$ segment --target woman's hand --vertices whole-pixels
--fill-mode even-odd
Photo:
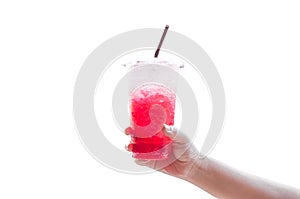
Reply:
[[[265,180],[256,176],[244,173],[229,167],[217,161],[210,158],[199,158],[200,154],[184,135],[179,132],[173,127],[165,125],[162,131],[173,140],[171,153],[167,159],[163,160],[147,160],[135,159],[136,163],[140,165],[145,166],[182,179],[190,182],[218,198],[229,199],[251,199],[255,198],[264,199],[280,199],[284,198],[289,199],[300,199],[300,190],[295,188]],[[133,129],[127,128],[126,131],[129,131]]]
[[[135,162],[140,165],[149,167],[155,170],[157,170],[170,175],[186,180],[194,164],[198,161],[199,153],[193,145],[189,141],[187,137],[181,133],[173,126],[164,125],[163,132],[173,140],[171,148],[171,154],[169,154],[168,158],[164,160],[148,160],[136,159]],[[131,131],[130,127],[125,130],[126,135]]]

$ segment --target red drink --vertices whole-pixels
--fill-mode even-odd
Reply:
[[[131,116],[131,123],[133,131],[131,134],[131,142],[128,147],[132,150],[134,158],[145,159],[162,159],[167,158],[170,148],[169,146],[165,146],[172,142],[171,138],[165,136],[163,132],[162,133],[163,124],[174,125],[174,117],[176,97],[175,93],[163,86],[153,84],[151,85],[145,85],[134,90],[131,94],[130,104]]]

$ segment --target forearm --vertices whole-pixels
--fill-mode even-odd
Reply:
[[[241,199],[239,198],[247,199],[251,199],[256,198],[261,199],[265,198],[268,199],[272,198],[276,199],[282,198],[289,199],[300,198],[300,194],[299,190],[269,182],[254,176],[247,175],[237,171],[214,160],[207,158],[202,159],[197,159],[190,172],[186,180],[194,184],[199,187],[218,198],[231,199]]]

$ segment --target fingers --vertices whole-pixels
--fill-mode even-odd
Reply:
[[[127,152],[132,152],[133,148],[133,144],[129,143],[131,144],[125,145],[125,150],[129,151]]]
[[[156,167],[156,162],[158,161],[154,160],[152,160],[138,159],[133,160],[135,161],[135,163],[141,166],[145,166],[155,170],[157,170]]]
[[[148,163],[151,161],[149,160],[140,159],[136,159],[134,160],[136,164],[143,166],[147,166],[147,162]]]
[[[133,133],[133,129],[131,127],[127,127],[124,131],[125,134],[128,135],[132,135]],[[125,145],[125,150],[130,151],[128,152],[132,152],[133,148],[133,144],[129,143],[128,145]]]
[[[127,127],[124,132],[126,135],[133,135],[133,129],[131,127]]]

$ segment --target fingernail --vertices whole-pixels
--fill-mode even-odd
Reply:
[[[172,127],[166,124],[163,124],[164,127],[166,132],[171,133],[172,131]]]
[[[174,138],[176,136],[177,132],[177,128],[173,126],[171,126],[164,124],[164,131],[166,135],[172,138]]]
[[[124,132],[125,132],[126,135],[131,135],[132,133],[132,128],[131,127],[127,127]]]
[[[132,152],[133,146],[132,144],[127,144],[129,145],[125,145],[125,149],[130,152]]]

